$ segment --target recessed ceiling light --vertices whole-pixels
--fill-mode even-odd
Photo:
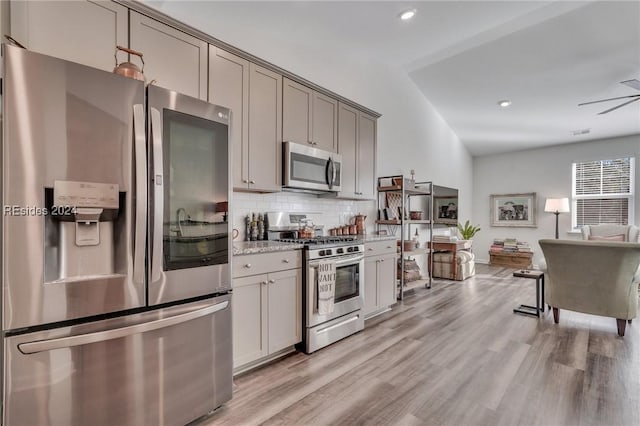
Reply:
[[[410,19],[414,17],[417,11],[416,9],[411,9],[403,12],[399,15],[400,19],[405,21]]]
[[[498,100],[498,105],[501,107],[505,108],[511,105],[512,102],[509,100],[500,100],[499,102]]]

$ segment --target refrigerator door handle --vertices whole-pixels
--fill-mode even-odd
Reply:
[[[151,133],[153,149],[153,174],[152,179],[154,191],[153,220],[151,262],[151,277],[150,281],[154,283],[158,281],[162,278],[162,265],[163,211],[164,204],[163,195],[163,169],[161,119],[160,112],[155,108],[150,108],[151,122]]]
[[[24,354],[31,354],[59,349],[85,345],[115,339],[165,328],[183,323],[224,310],[229,306],[229,301],[225,301],[200,309],[182,314],[145,323],[109,330],[85,334],[53,339],[22,343],[18,345],[18,349]]]
[[[134,246],[134,283],[144,285],[145,277],[145,270],[146,220],[147,188],[146,146],[144,105],[140,104],[134,104],[133,109],[134,140],[135,158],[136,200]]]

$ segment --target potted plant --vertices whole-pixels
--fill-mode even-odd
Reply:
[[[474,226],[470,224],[469,220],[467,220],[464,225],[464,226],[460,223],[458,223],[457,227],[462,239],[466,240],[470,240],[482,229],[478,226]]]

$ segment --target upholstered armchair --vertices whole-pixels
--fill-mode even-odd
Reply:
[[[626,324],[636,317],[638,306],[638,286],[633,281],[634,275],[640,264],[640,243],[609,241],[584,241],[543,239],[539,241],[547,264],[546,301],[553,309],[555,323],[559,322],[560,309],[616,318],[619,336],[624,336]]]
[[[633,225],[601,224],[597,225],[586,225],[581,228],[583,240],[615,240],[616,237],[622,236],[622,241],[631,242],[640,242],[640,229]]]

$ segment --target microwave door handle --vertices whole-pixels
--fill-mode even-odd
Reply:
[[[152,139],[153,153],[153,175],[152,179],[154,199],[153,206],[153,218],[151,263],[151,277],[150,281],[154,283],[158,281],[162,278],[162,265],[163,211],[164,200],[163,199],[163,170],[161,120],[160,112],[155,108],[150,108],[151,123],[150,130]]]
[[[329,189],[332,189],[333,185],[333,181],[334,167],[332,158],[330,158],[329,157],[327,166],[326,175],[327,182]]]
[[[331,161],[332,165],[332,187],[336,182],[337,172],[337,168],[335,163],[332,159]]]
[[[145,271],[146,222],[147,188],[147,182],[145,122],[144,106],[136,103],[133,107],[133,118],[135,165],[135,179],[136,195],[134,240],[133,279],[135,283],[144,285]]]

